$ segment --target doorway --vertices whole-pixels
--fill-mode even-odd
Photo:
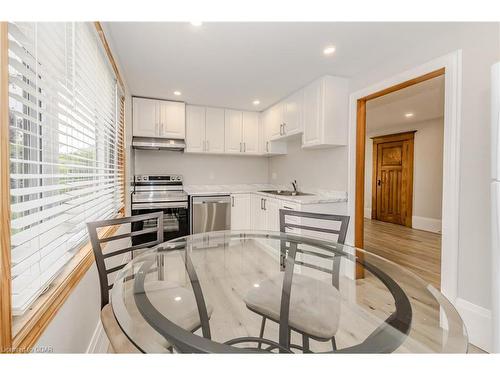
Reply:
[[[357,100],[357,151],[356,155],[357,167],[362,166],[356,170],[356,245],[408,268],[429,283],[439,289],[441,285],[441,220],[443,186],[444,78],[445,69],[440,69]],[[428,167],[439,166],[437,183],[433,180],[424,185],[422,176]],[[419,173],[419,186],[415,186],[414,175],[414,163],[420,163],[416,166]],[[414,194],[414,187],[418,188],[415,195],[420,195],[420,199],[416,201]],[[420,150],[417,159],[414,152],[415,146]],[[422,210],[434,211],[429,214],[421,215]],[[436,150],[426,150],[437,143]],[[429,160],[429,156],[436,154],[435,160]],[[435,138],[429,143],[429,133]],[[429,189],[430,185],[436,189]]]

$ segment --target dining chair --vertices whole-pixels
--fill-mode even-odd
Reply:
[[[110,303],[110,291],[114,285],[109,282],[117,277],[115,273],[125,267],[128,261],[134,257],[134,252],[153,247],[163,243],[163,212],[145,214],[86,223],[88,230],[96,262],[99,277],[101,300],[101,322],[110,342],[111,347],[115,353],[140,353],[138,349],[122,330],[115,316]],[[157,279],[151,282],[155,284],[149,296],[154,304],[160,306],[171,303],[169,296],[182,294],[184,301],[182,311],[177,308],[171,310],[175,315],[174,320],[180,319],[182,327],[193,332],[201,327],[197,304],[192,292],[186,288],[163,280],[162,260],[158,259],[157,267],[151,270],[157,274]],[[141,221],[151,221],[156,219],[156,226],[100,238],[98,229],[113,226],[121,226]],[[115,244],[111,250],[105,248],[112,242],[122,240],[129,245],[133,236],[156,233],[156,239],[145,243],[121,248]],[[144,335],[146,340],[149,335],[152,341],[156,334],[144,321],[144,325],[138,324],[138,328]],[[165,351],[173,351],[172,345],[162,338],[161,345]],[[213,309],[207,302],[207,310],[209,320]],[[138,316],[131,319],[135,322],[142,321],[137,310]],[[122,259],[115,259],[118,255]]]
[[[334,252],[330,254],[321,253],[312,249],[296,248],[296,254],[319,259],[323,262],[332,260],[332,264],[329,268],[301,260],[296,259],[293,264],[331,274],[331,283],[327,283],[321,280],[299,273],[293,273],[289,308],[288,323],[290,331],[294,331],[302,335],[302,347],[290,344],[306,353],[310,352],[309,345],[309,338],[319,341],[331,341],[333,350],[337,350],[335,335],[338,329],[340,314],[340,305],[339,278],[341,257]],[[298,230],[306,232],[309,237],[321,236],[324,241],[326,235],[336,237],[334,244],[344,244],[349,222],[350,216],[306,212],[280,209],[280,232],[287,233],[287,229],[296,233]],[[245,298],[245,302],[248,309],[262,316],[259,338],[263,338],[267,319],[280,324],[280,313],[283,285],[283,273],[280,273],[259,283],[259,288],[252,288]],[[284,272],[290,242],[285,240],[280,240],[280,269]],[[295,221],[286,221],[287,217],[295,218]],[[339,223],[338,228],[332,228],[333,223]],[[305,221],[313,221],[312,225],[306,225]]]

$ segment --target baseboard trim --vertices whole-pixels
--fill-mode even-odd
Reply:
[[[491,311],[483,307],[474,304],[461,298],[457,298],[455,304],[455,305],[466,326],[470,343],[488,352],[492,353],[492,316]]]
[[[364,217],[368,219],[371,219],[371,216],[372,212],[371,207],[365,207],[364,210]]]
[[[103,328],[101,321],[99,320],[91,340],[87,349],[87,353],[108,353],[109,341]]]
[[[436,233],[441,233],[442,227],[442,221],[439,219],[430,218],[417,216],[412,216],[412,228]]]

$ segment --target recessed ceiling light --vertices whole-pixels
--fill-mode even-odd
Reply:
[[[193,26],[198,27],[202,25],[202,22],[200,21],[192,21],[189,23]]]
[[[252,285],[256,288],[260,287],[260,284],[256,283]]]
[[[183,299],[179,296],[177,296],[173,299],[176,301],[177,301],[177,302],[182,300]]]
[[[253,105],[259,105],[260,104],[260,100],[254,100],[253,103]]]
[[[177,96],[180,96],[182,93],[179,91],[174,91],[173,94]]]
[[[334,53],[336,49],[335,46],[328,46],[324,48],[323,53],[326,55],[330,55]]]
[[[414,116],[414,113],[408,112],[410,113],[405,113],[405,117],[408,118],[410,118]]]

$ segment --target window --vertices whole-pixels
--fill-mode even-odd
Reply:
[[[9,94],[11,229],[11,267],[12,315],[23,315],[88,240],[86,222],[113,217],[122,210],[124,203],[124,155],[123,144],[124,102],[114,73],[93,23],[9,23],[8,28],[8,54]]]

